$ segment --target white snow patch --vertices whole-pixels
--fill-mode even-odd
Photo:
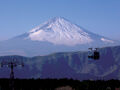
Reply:
[[[103,38],[101,38],[102,41],[110,43],[114,43],[114,41]]]
[[[88,33],[84,32],[82,29],[75,25],[61,18],[57,18],[56,20],[50,21],[47,22],[34,29],[29,32],[29,38],[32,40],[43,41],[47,41],[57,45],[62,45],[73,46],[79,44],[84,44],[89,43],[93,41],[90,37]]]

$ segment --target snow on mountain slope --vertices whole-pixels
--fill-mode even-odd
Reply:
[[[56,17],[58,18],[54,18],[37,27],[33,29],[29,32],[29,38],[34,41],[47,41],[52,43],[56,45],[63,45],[72,46],[80,44],[85,44],[89,43],[94,42],[96,38],[97,38],[99,37],[94,38],[90,37],[95,35],[88,32],[85,30],[84,30],[78,26],[74,24],[73,24],[65,19],[60,17]],[[113,41],[105,39],[101,37],[101,40],[100,38],[98,39],[104,42],[107,42],[112,43]]]
[[[104,42],[114,43],[114,41],[103,38],[100,39]]]
[[[65,19],[60,17],[56,17],[56,18],[51,19],[48,21],[35,28],[28,32],[13,38],[5,41],[0,42],[0,56],[5,55],[16,55],[33,56],[46,55],[57,52],[67,52],[84,50],[84,51],[91,47],[102,47],[114,45],[116,44],[116,41],[110,40],[110,39],[103,36],[98,35],[84,29],[76,25]]]

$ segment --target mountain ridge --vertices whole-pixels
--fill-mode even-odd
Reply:
[[[108,47],[99,49],[100,54],[100,58],[101,59],[97,60],[88,59],[88,52],[80,52],[82,51],[76,52],[72,52],[64,53],[66,52],[61,53],[57,53],[44,56],[27,57],[17,56],[4,56],[0,57],[0,63],[1,61],[1,60],[7,57],[13,58],[17,58],[17,60],[23,60],[25,65],[25,67],[23,68],[16,67],[15,72],[15,77],[18,78],[42,78],[40,79],[49,78],[55,78],[59,79],[62,78],[66,78],[71,79],[69,78],[80,80],[88,80],[86,79],[93,80],[102,79],[106,80],[113,79],[120,79],[120,70],[119,72],[120,66],[120,46],[116,46],[112,47]],[[1,68],[0,73],[0,78],[3,77],[8,77],[9,75],[9,69],[5,68]]]
[[[86,30],[80,28],[82,27],[79,27],[79,26],[72,23],[63,18],[60,17],[56,18],[58,17],[51,19],[39,26],[35,28],[30,31],[29,37],[31,40],[44,41],[45,41],[45,40],[54,44],[58,44],[69,45],[85,44],[90,43],[95,41],[95,38],[92,38],[92,36],[98,38],[100,42],[101,41],[106,42],[108,41],[106,38],[106,41],[104,40],[105,38],[99,35],[92,33],[91,33]],[[112,40],[108,40],[110,41],[112,41],[108,43],[114,42]]]
[[[107,38],[93,33],[84,29],[79,27],[63,18],[53,18],[55,19],[51,19],[37,27],[36,29],[36,27],[31,30],[30,31],[23,34],[17,36],[11,39],[4,41],[3,40],[0,44],[0,56],[7,55],[16,55],[29,56],[33,56],[46,55],[57,52],[62,52],[79,51],[79,50],[86,51],[88,48],[93,47],[100,47],[111,46],[116,45],[117,41],[112,40]],[[112,41],[114,42],[111,42]]]

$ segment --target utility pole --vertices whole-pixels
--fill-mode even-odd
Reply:
[[[24,64],[24,63],[16,58],[12,57],[8,57],[4,59],[4,57],[1,62],[1,67],[7,66],[7,67],[11,69],[10,76],[10,81],[9,86],[10,84],[10,90],[15,90],[14,87],[14,68],[18,66],[22,66],[23,68]]]

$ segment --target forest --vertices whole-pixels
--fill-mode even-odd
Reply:
[[[66,79],[14,79],[13,83],[14,82],[13,88],[10,87],[10,84],[11,80],[9,79],[0,79],[0,90],[120,90],[120,81],[118,80],[106,80],[108,81],[102,80],[95,80],[97,81],[89,80],[80,81],[78,80],[68,79],[64,78]]]

